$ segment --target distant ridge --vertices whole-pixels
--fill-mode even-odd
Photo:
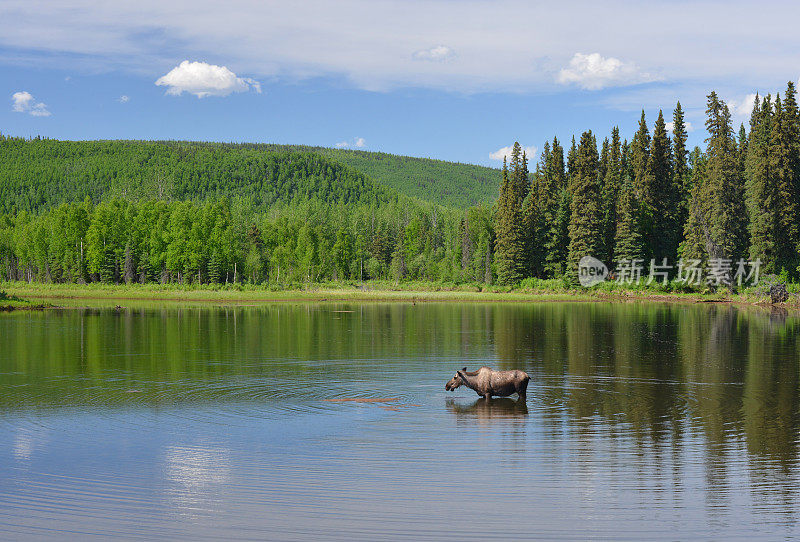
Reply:
[[[170,190],[170,196],[179,199],[202,199],[212,195],[221,196],[247,195],[256,197],[264,205],[299,196],[333,201],[392,197],[393,193],[456,208],[465,208],[479,204],[491,204],[497,197],[499,171],[483,166],[396,155],[380,152],[297,145],[171,141],[107,140],[83,141],[63,141],[48,139],[6,138],[0,139],[0,207],[7,211],[14,207],[31,211],[67,201],[81,200],[87,196],[97,199],[107,196],[150,197],[161,192],[160,183]],[[290,173],[297,179],[297,187],[285,180],[287,164],[293,164],[290,155],[309,164]],[[279,171],[281,175],[269,174],[276,183],[279,175],[281,186],[271,185],[266,172]],[[346,194],[338,194],[343,188],[335,179],[347,178]],[[354,190],[364,190],[364,194],[355,195]]]
[[[381,184],[394,189],[403,194],[451,207],[464,208],[480,204],[490,205],[496,200],[498,193],[500,170],[479,165],[371,151],[351,149],[341,149],[317,146],[250,143],[233,143],[229,145],[272,151],[290,150],[304,152],[314,152],[326,155],[369,176]]]

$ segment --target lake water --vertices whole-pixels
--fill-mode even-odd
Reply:
[[[253,540],[582,539],[771,539],[800,536],[800,393],[800,317],[784,311],[733,306],[587,303],[494,304],[280,304],[228,308],[178,305],[64,309],[0,314],[0,539],[248,539]],[[531,377],[526,405],[507,398],[487,403],[466,387],[449,394],[443,386],[457,368],[483,366],[524,369]]]

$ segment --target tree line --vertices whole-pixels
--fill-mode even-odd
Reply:
[[[15,215],[0,215],[0,272],[4,279],[48,282],[165,283],[274,283],[279,284],[368,279],[479,282],[491,281],[492,230],[490,209],[477,207],[462,212],[408,199],[380,204],[333,204],[315,199],[276,204],[265,210],[244,199],[229,200],[181,201],[107,199],[95,204],[89,198],[79,203],[65,203],[34,215],[25,210]]]
[[[800,120],[794,87],[790,82],[783,96],[757,98],[749,126],[734,134],[729,107],[713,92],[707,97],[706,150],[687,148],[687,125],[679,102],[672,115],[671,137],[661,111],[651,134],[643,111],[632,141],[622,140],[618,126],[599,144],[591,130],[572,140],[567,150],[557,138],[547,142],[532,172],[518,143],[502,169],[496,205],[458,209],[420,200],[381,185],[365,174],[319,153],[244,145],[120,141],[70,142],[0,137],[0,276],[9,280],[68,282],[286,283],[376,279],[515,284],[528,277],[575,280],[579,258],[590,254],[606,262],[664,260],[761,259],[763,271],[798,279],[800,262]]]
[[[494,213],[496,277],[500,283],[513,284],[526,277],[560,277],[576,280],[579,259],[590,254],[613,266],[615,262],[637,260],[675,265],[679,259],[707,261],[761,260],[761,270],[796,279],[800,273],[800,121],[794,85],[790,81],[783,97],[756,97],[748,131],[743,124],[735,135],[728,106],[713,92],[707,96],[706,149],[687,150],[687,129],[680,101],[673,112],[671,138],[663,114],[660,110],[651,136],[643,111],[633,140],[621,140],[617,126],[598,146],[596,135],[587,130],[565,150],[558,138],[546,143],[534,171],[530,173],[526,155],[516,143],[508,163],[504,163],[499,197]]]

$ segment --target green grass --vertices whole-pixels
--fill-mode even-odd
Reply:
[[[0,290],[0,312],[5,311],[45,308],[43,304],[34,304],[27,300],[23,299],[12,293],[10,294],[4,290]]]
[[[293,284],[279,287],[275,285],[178,285],[174,284],[118,285],[94,283],[90,284],[65,284],[10,282],[0,283],[0,287],[11,295],[40,300],[75,299],[113,300],[150,300],[231,303],[282,301],[397,301],[410,302],[437,301],[468,302],[623,301],[641,300],[689,302],[731,302],[753,304],[769,303],[768,297],[750,292],[735,294],[728,292],[675,292],[662,287],[644,289],[608,283],[589,289],[569,287],[564,281],[557,279],[550,280],[528,279],[516,288],[475,284],[461,284],[429,282],[406,282],[398,284],[389,281],[353,282],[336,282],[320,284]],[[800,308],[796,294],[785,306]]]

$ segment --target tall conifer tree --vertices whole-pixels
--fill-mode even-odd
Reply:
[[[639,220],[639,205],[632,179],[626,175],[620,190],[617,221],[614,240],[615,244],[613,261],[629,260],[644,260],[644,241],[640,230],[641,226]]]
[[[794,278],[800,277],[800,113],[798,107],[794,82],[788,81],[783,107],[785,138],[789,149],[787,166],[789,173],[789,177],[784,185],[779,186],[779,194],[781,210],[781,228],[785,231],[786,239],[786,244],[780,248],[781,263]]]
[[[650,158],[651,151],[650,147],[651,141],[644,111],[642,111],[639,123],[639,127],[631,143],[629,159],[633,182],[634,196],[637,201],[637,219],[644,244],[641,251],[645,260],[651,258],[653,254],[652,242],[654,235],[654,202],[655,196],[652,169]]]
[[[794,275],[797,265],[797,203],[794,194],[794,187],[798,148],[796,130],[796,103],[793,96],[787,103],[788,108],[784,107],[779,96],[775,100],[775,108],[770,137],[769,168],[770,176],[775,185],[772,189],[774,200],[771,211],[777,219],[774,241],[774,271],[779,272],[785,269]],[[789,87],[792,92],[793,87]]]
[[[777,184],[770,171],[770,149],[772,133],[772,109],[770,101],[765,99],[762,105],[757,94],[751,116],[748,146],[745,162],[745,198],[749,219],[748,235],[749,239],[749,256],[752,260],[759,259],[763,262],[763,272],[774,273],[777,262],[775,251],[775,239],[778,227]]]
[[[598,168],[599,158],[595,139],[591,131],[582,133],[580,145],[577,151],[575,161],[575,175],[571,178],[572,184],[570,190],[572,194],[569,234],[570,240],[568,252],[567,275],[573,282],[577,280],[577,270],[580,259],[585,256],[596,256],[602,241],[602,226],[600,204],[600,183],[598,177]]]
[[[659,111],[654,130],[649,165],[653,194],[652,202],[653,210],[653,226],[649,242],[652,252],[652,256],[660,264],[665,257],[670,262],[675,262],[677,249],[681,236],[678,209],[680,202],[680,192],[674,183],[671,168],[672,163],[671,143],[668,136],[662,111]]]
[[[689,184],[690,176],[687,159],[688,154],[686,144],[688,137],[683,111],[679,100],[673,113],[672,144],[672,183],[680,195],[677,212],[678,243],[680,242],[688,216],[688,205],[690,194]]]
[[[546,165],[545,180],[542,192],[542,205],[546,231],[545,242],[545,275],[553,277],[560,276],[564,271],[564,263],[567,255],[569,214],[571,197],[567,188],[563,148],[556,137],[554,137],[549,159]]]
[[[687,248],[693,256],[717,260],[722,259],[734,260],[744,254],[744,245],[746,222],[743,218],[746,214],[743,194],[743,187],[737,159],[737,147],[734,139],[729,108],[713,91],[708,97],[706,127],[709,134],[704,175],[695,181],[690,212],[690,219],[687,225]],[[698,242],[702,238],[702,245]]]
[[[619,131],[619,127],[614,127],[609,145],[607,163],[602,185],[602,209],[603,221],[602,226],[603,236],[602,250],[599,258],[609,265],[615,260],[615,242],[618,214],[618,207],[622,173],[622,153]]]
[[[506,161],[504,160],[500,192],[495,213],[495,258],[498,281],[502,284],[513,284],[522,279],[524,255],[524,234],[517,192],[513,177],[509,172]]]

